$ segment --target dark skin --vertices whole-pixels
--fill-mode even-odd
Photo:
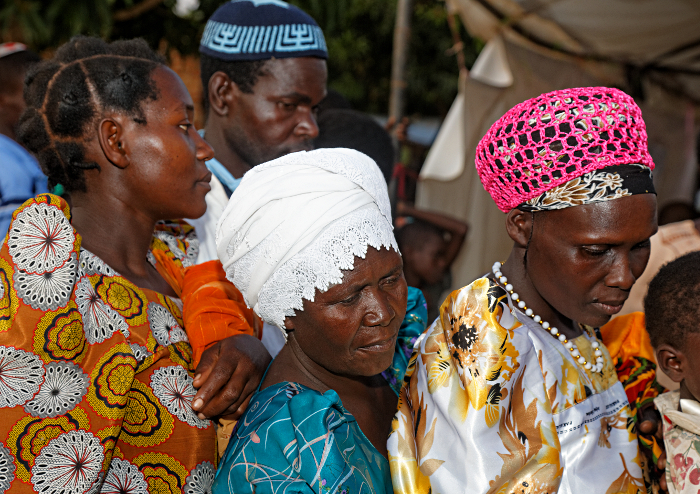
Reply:
[[[700,352],[700,334],[692,332],[686,335],[682,345],[676,345],[666,342],[659,344],[655,351],[658,364],[661,369],[675,382],[680,383],[680,398],[697,401],[700,396],[700,363],[694,356]]]
[[[527,306],[571,340],[582,334],[579,323],[598,328],[608,322],[622,307],[634,282],[643,273],[650,255],[650,238],[658,229],[656,217],[656,197],[652,194],[640,194],[609,201],[551,211],[536,212],[533,226],[533,214],[515,209],[506,216],[506,228],[515,245],[501,271]],[[643,411],[638,431],[647,436],[655,435],[660,439],[661,427],[652,408]],[[657,465],[660,470],[665,467],[665,453]],[[660,486],[666,488],[665,478],[661,475]]]
[[[408,285],[419,288],[440,282],[446,271],[459,253],[468,231],[468,224],[443,214],[422,210],[414,207],[408,203],[401,201],[397,205],[397,214],[401,216],[410,216],[422,221],[432,224],[444,231],[449,233],[449,241],[438,235],[431,235],[421,240],[419,245],[410,243],[402,248],[402,252],[404,259],[404,271]]]
[[[325,292],[316,291],[314,302],[304,300],[304,310],[284,320],[289,336],[288,342],[273,362],[263,383],[263,388],[282,382],[296,382],[322,393],[330,389],[336,390],[344,406],[352,413],[364,434],[381,454],[387,457],[386,439],[389,434],[398,399],[380,373],[391,365],[398,332],[406,312],[407,285],[403,276],[401,256],[393,250],[369,248],[365,259],[356,258],[353,270],[344,271],[342,283],[331,287]]]
[[[700,363],[694,356],[700,352],[700,334],[693,332],[686,334],[685,340],[681,346],[666,342],[659,344],[655,351],[657,363],[663,372],[673,381],[680,383],[680,399],[687,399],[697,401],[700,396]],[[652,432],[661,437],[661,425],[652,429],[648,427]],[[658,468],[664,469],[666,465],[666,460],[664,454],[663,463],[659,462]],[[667,489],[664,481],[663,489]]]
[[[406,266],[405,275],[408,285],[419,288],[440,282],[444,276],[447,265],[445,260],[446,242],[442,237],[436,234],[430,234],[423,238],[419,246],[414,246],[410,245],[403,248],[402,253],[404,257]]]
[[[534,229],[532,213],[514,209],[506,216],[506,228],[515,245],[502,271],[518,293],[533,311],[569,338],[575,338],[581,334],[578,323],[599,327],[608,322],[621,308],[637,278],[643,273],[650,255],[650,237],[657,231],[656,214],[656,197],[652,194],[641,194],[603,202],[551,211],[535,212]],[[524,259],[527,250],[527,267]]]
[[[23,97],[23,84],[25,72],[23,71],[11,78],[9,82],[0,92],[0,133],[8,137],[13,140],[16,140],[16,128],[20,117],[26,106]]]
[[[176,296],[175,291],[146,259],[156,222],[162,219],[202,216],[206,208],[204,197],[210,189],[209,182],[211,175],[203,162],[213,157],[213,150],[198,134],[193,127],[194,107],[190,96],[180,78],[167,67],[161,66],[153,71],[151,77],[157,88],[158,99],[143,101],[142,108],[147,124],[137,123],[132,116],[106,110],[95,125],[95,133],[86,141],[86,160],[96,162],[101,169],[85,170],[86,192],[71,192],[72,223],[83,239],[82,245],[134,284],[170,296]],[[259,341],[250,336],[235,336],[221,341],[205,351],[196,372],[194,386],[199,389],[192,406],[203,417],[227,416],[235,418],[241,414],[270,360],[270,356]]]
[[[316,121],[316,108],[326,95],[327,68],[325,60],[312,57],[302,57],[270,60],[265,63],[262,74],[255,83],[252,94],[243,92],[224,72],[215,72],[209,80],[209,111],[205,127],[206,139],[216,151],[216,157],[235,178],[239,178],[252,167],[293,152],[312,149],[312,141],[319,133]]]

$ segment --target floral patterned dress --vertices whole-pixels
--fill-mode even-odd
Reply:
[[[81,236],[71,227],[68,203],[48,193],[28,201],[16,211],[7,238],[0,251],[0,463],[0,492],[85,493],[208,492],[215,476],[216,446],[215,429],[209,421],[199,419],[190,406],[193,397],[191,351],[183,326],[180,301],[134,285],[81,246]],[[198,254],[191,227],[177,223],[162,223],[156,230],[148,257],[159,270],[153,252],[159,251],[158,258],[183,267]]]
[[[614,366],[604,345],[600,345],[604,360],[602,372],[594,372],[579,365],[559,341],[516,308],[505,290],[489,278],[482,278],[450,295],[441,307],[441,316],[420,338],[406,374],[388,445],[392,479],[395,493],[580,493],[587,492],[603,494],[645,492],[634,420],[622,384],[618,381]],[[592,343],[595,339],[593,328],[583,327],[584,333],[573,341],[586,360],[595,361]]]
[[[352,414],[345,409],[337,393],[332,390],[322,393],[293,382],[282,382],[264,389],[254,396],[245,414],[238,423],[219,467],[213,489],[214,494],[323,493],[348,494],[388,494],[393,492],[388,462],[363,434]],[[399,333],[392,365],[383,375],[397,395],[416,339],[426,328],[427,309],[423,295],[418,289],[409,287],[407,311]]]
[[[666,476],[669,494],[700,494],[700,403],[693,400],[680,399],[680,391],[677,390],[659,395],[654,401],[663,418],[663,433],[667,456]]]

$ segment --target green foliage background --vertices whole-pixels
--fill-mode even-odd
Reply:
[[[173,47],[183,54],[195,53],[206,20],[223,0],[201,0],[199,8],[184,19],[172,13],[176,0],[163,0],[154,7],[131,20],[115,21],[114,16],[136,6],[146,0],[4,0],[0,12],[0,31],[4,40],[22,41],[39,51],[55,48],[75,34],[96,35],[110,40],[143,36],[154,48],[166,49]],[[396,0],[290,0],[313,16],[324,30],[329,48],[329,86],[347,97],[355,109],[376,113],[387,113],[388,105]],[[407,113],[428,116],[444,116],[457,92],[457,65],[454,55],[446,53],[453,44],[444,3],[438,0],[415,0],[407,79]],[[482,46],[479,40],[474,40],[460,27],[468,68],[472,64]]]

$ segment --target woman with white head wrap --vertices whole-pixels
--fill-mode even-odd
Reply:
[[[346,149],[325,149],[291,154],[249,170],[233,196],[218,226],[217,249],[229,279],[242,291],[246,301],[266,322],[284,329],[289,339],[269,368],[261,386],[235,430],[213,486],[216,493],[268,492],[289,491],[300,492],[343,491],[363,493],[393,492],[385,447],[400,388],[415,338],[423,331],[427,316],[421,292],[405,286],[401,259],[392,231],[389,201],[385,182],[377,165],[362,153]]]

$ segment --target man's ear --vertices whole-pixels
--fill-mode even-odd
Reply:
[[[666,375],[675,382],[680,382],[684,379],[687,369],[687,359],[683,352],[666,343],[658,345],[655,352],[656,354],[657,364]]]
[[[101,121],[98,128],[98,139],[103,155],[116,167],[124,169],[130,164],[128,146],[124,139],[123,130],[120,117],[108,118]]]
[[[513,209],[506,215],[506,229],[508,234],[517,246],[524,248],[526,247],[531,236],[533,225],[532,219],[533,213],[523,211],[519,209]]]
[[[213,74],[209,80],[208,85],[208,92],[209,106],[210,110],[221,116],[228,115],[231,105],[240,93],[240,88],[230,79],[228,75],[221,71],[218,71]]]

